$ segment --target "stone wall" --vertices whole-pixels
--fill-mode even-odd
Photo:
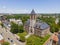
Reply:
[[[41,36],[41,30],[37,29],[35,29],[34,32],[35,35]]]
[[[24,26],[24,30],[28,33],[29,33],[29,27],[28,26]]]

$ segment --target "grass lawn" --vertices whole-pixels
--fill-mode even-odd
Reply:
[[[46,40],[51,36],[49,35],[48,35],[43,38],[33,35],[32,35],[27,39],[26,44],[27,45],[43,45]]]
[[[20,33],[16,34],[20,37],[20,41],[22,42],[25,42],[26,41],[25,37],[27,34],[27,32],[22,32],[24,33]]]
[[[46,40],[51,36],[49,35],[47,35],[43,38],[42,38],[38,36],[32,35],[27,39],[26,40],[26,45],[43,45]],[[16,34],[20,37],[23,36],[24,37],[28,34],[25,32],[21,33]],[[25,39],[23,38],[22,38],[23,40]]]
[[[24,33],[17,33],[18,36],[21,37],[19,36],[24,36],[24,38],[27,34],[27,32],[22,32]]]

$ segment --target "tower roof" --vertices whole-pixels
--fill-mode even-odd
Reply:
[[[35,9],[32,9],[31,14],[31,15],[35,15],[36,14],[34,10]]]

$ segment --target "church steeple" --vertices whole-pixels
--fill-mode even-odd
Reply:
[[[34,12],[34,8],[33,10],[32,8],[31,15],[36,15],[35,10]]]
[[[30,19],[34,20],[35,18],[36,20],[36,14],[34,10],[35,9],[32,9],[31,13],[30,16],[31,14]]]

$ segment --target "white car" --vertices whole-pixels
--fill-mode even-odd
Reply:
[[[12,45],[17,45],[15,43]]]

